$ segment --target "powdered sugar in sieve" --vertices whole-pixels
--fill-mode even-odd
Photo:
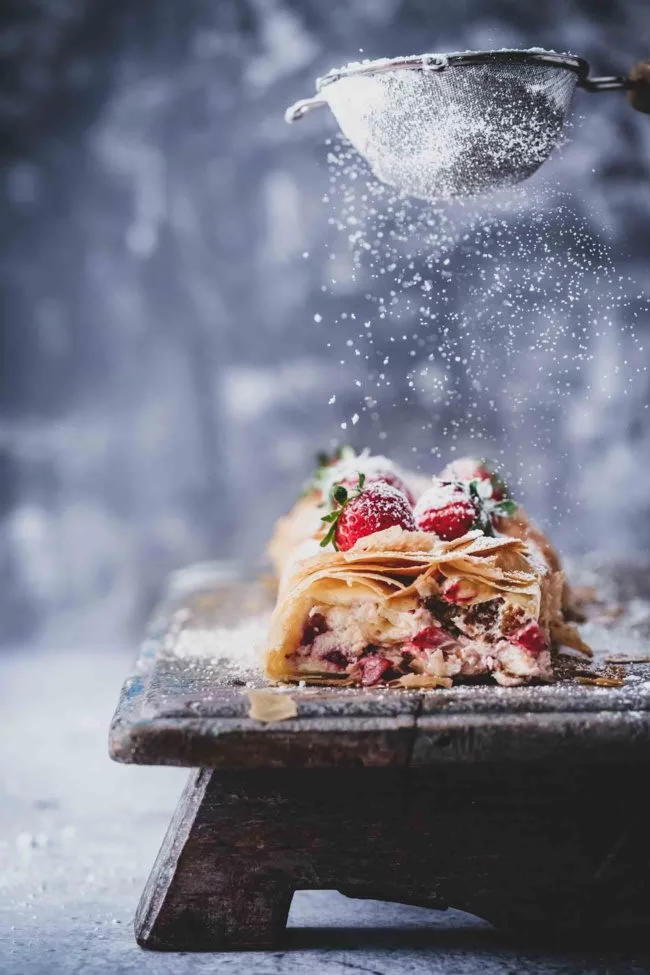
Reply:
[[[430,200],[470,194],[517,183],[534,173],[549,155],[560,135],[577,83],[592,90],[625,86],[624,79],[587,79],[588,64],[580,58],[548,52],[502,51],[413,57],[352,64],[317,81],[318,97],[298,103],[287,111],[287,120],[294,121],[315,105],[327,103],[352,146],[366,159],[377,178],[405,193]]]

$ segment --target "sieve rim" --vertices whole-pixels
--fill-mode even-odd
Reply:
[[[326,86],[346,77],[403,69],[429,71],[443,71],[449,66],[465,66],[495,63],[507,63],[530,64],[567,69],[577,74],[579,83],[587,79],[589,72],[589,63],[581,57],[570,54],[560,54],[555,52],[509,49],[496,51],[462,52],[446,54],[435,54],[431,53],[414,56],[403,56],[390,59],[384,58],[360,62],[352,62],[340,68],[332,69],[323,76],[316,79],[316,88],[319,92]]]

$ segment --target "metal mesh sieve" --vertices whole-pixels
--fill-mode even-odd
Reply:
[[[317,81],[318,97],[298,102],[287,111],[287,121],[294,121],[315,105],[328,104],[345,136],[369,164],[376,177],[405,193],[426,199],[438,199],[475,193],[519,182],[534,173],[549,155],[560,135],[577,84],[592,90],[626,86],[621,78],[588,79],[588,64],[581,58],[550,53],[508,51],[425,56],[352,64]]]

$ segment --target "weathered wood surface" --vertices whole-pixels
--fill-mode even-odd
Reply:
[[[624,688],[582,687],[569,678],[546,687],[503,689],[489,685],[432,692],[291,688],[298,717],[268,725],[248,718],[247,685],[264,686],[259,672],[239,673],[207,654],[186,654],[193,647],[210,650],[212,636],[271,603],[269,590],[208,572],[174,585],[150,629],[135,675],[126,682],[111,731],[111,753],[118,761],[195,766],[142,897],[136,920],[136,938],[143,947],[165,950],[212,950],[277,947],[281,942],[293,893],[299,889],[337,889],[348,895],[470,911],[506,930],[542,933],[546,939],[561,932],[627,932],[646,928],[650,912],[650,868],[642,790],[650,762],[650,669],[647,664],[626,665]],[[606,620],[596,637],[615,653],[626,647],[640,655],[650,638],[649,573],[627,566],[597,572],[610,600],[626,603],[630,611]]]
[[[161,950],[215,950],[280,946],[293,893],[296,889],[337,889],[352,897],[382,899],[437,908],[460,907],[516,934],[543,936],[545,943],[564,932],[594,940],[600,935],[647,929],[650,912],[650,869],[645,808],[639,800],[640,779],[625,765],[608,767],[510,763],[457,764],[415,769],[291,769],[232,772],[205,769],[193,774],[139,907],[135,932],[141,946]]]
[[[265,686],[261,674],[220,670],[206,653],[211,629],[236,626],[249,616],[269,608],[273,598],[269,587],[235,578],[232,572],[207,568],[180,576],[154,617],[134,674],[126,681],[111,729],[110,744],[112,758],[124,762],[231,768],[430,765],[441,762],[510,760],[599,761],[650,759],[650,664],[625,665],[626,685],[618,689],[583,686],[568,678],[550,686],[506,688],[489,685],[422,692],[294,687],[289,692],[297,705],[298,717],[270,725],[249,719],[248,685]],[[578,567],[578,574],[601,582],[609,598],[633,608],[632,612],[598,630],[604,650],[620,651],[622,635],[636,639],[636,652],[650,652],[650,610],[644,615],[645,600],[650,596],[650,573],[647,565],[602,564]],[[180,635],[192,642],[192,632],[201,633],[201,655],[178,656]]]

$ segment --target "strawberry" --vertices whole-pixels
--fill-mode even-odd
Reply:
[[[464,482],[479,481],[489,481],[492,487],[491,499],[495,501],[500,501],[509,496],[509,492],[505,483],[486,460],[469,457],[463,457],[453,461],[445,467],[439,476],[442,481],[460,481]]]
[[[465,605],[469,604],[477,597],[479,590],[475,583],[468,579],[447,579],[442,584],[440,590],[440,595],[444,601],[456,605]]]
[[[404,481],[395,473],[389,471],[382,474],[374,474],[370,473],[365,475],[365,484],[368,485],[380,482],[385,482],[400,491],[407,499],[412,506],[415,502],[415,499]],[[350,490],[354,489],[358,482],[358,472],[356,476],[344,478],[340,483]]]
[[[443,540],[448,541],[458,538],[467,533],[473,526],[477,519],[478,511],[477,506],[462,485],[443,482],[434,478],[434,484],[420,498],[415,508],[414,514],[417,526],[422,531],[434,532]]]
[[[330,526],[320,545],[325,548],[331,541],[336,550],[348,551],[358,539],[394,526],[398,526],[408,531],[415,531],[416,527],[412,510],[407,498],[401,491],[384,481],[378,481],[365,487],[365,478],[362,473],[358,479],[355,490],[351,492],[342,484],[335,485],[331,492],[332,511],[321,519]]]
[[[434,626],[428,626],[410,638],[409,645],[421,649],[434,649],[449,640],[449,635],[442,628]]]
[[[338,648],[333,648],[323,655],[322,660],[332,665],[336,670],[345,670],[349,662],[346,653]]]
[[[329,629],[325,617],[319,613],[313,613],[306,622],[303,629],[302,640],[302,645],[307,646],[311,645],[317,636],[326,633]]]
[[[520,647],[529,653],[532,657],[537,657],[544,651],[548,649],[548,641],[545,636],[538,623],[532,620],[515,631],[510,637],[510,642]]]
[[[364,686],[370,686],[378,683],[386,672],[391,668],[391,662],[384,658],[375,656],[369,656],[359,660],[359,668],[361,672],[361,684]]]
[[[373,455],[366,449],[357,455],[351,448],[346,448],[336,460],[325,468],[321,468],[320,486],[325,498],[336,484],[342,484],[350,490],[356,487],[360,474],[364,475],[366,485],[380,481],[385,481],[400,490],[407,498],[412,506],[415,502],[413,496],[401,473],[394,463],[389,458],[379,455]]]

